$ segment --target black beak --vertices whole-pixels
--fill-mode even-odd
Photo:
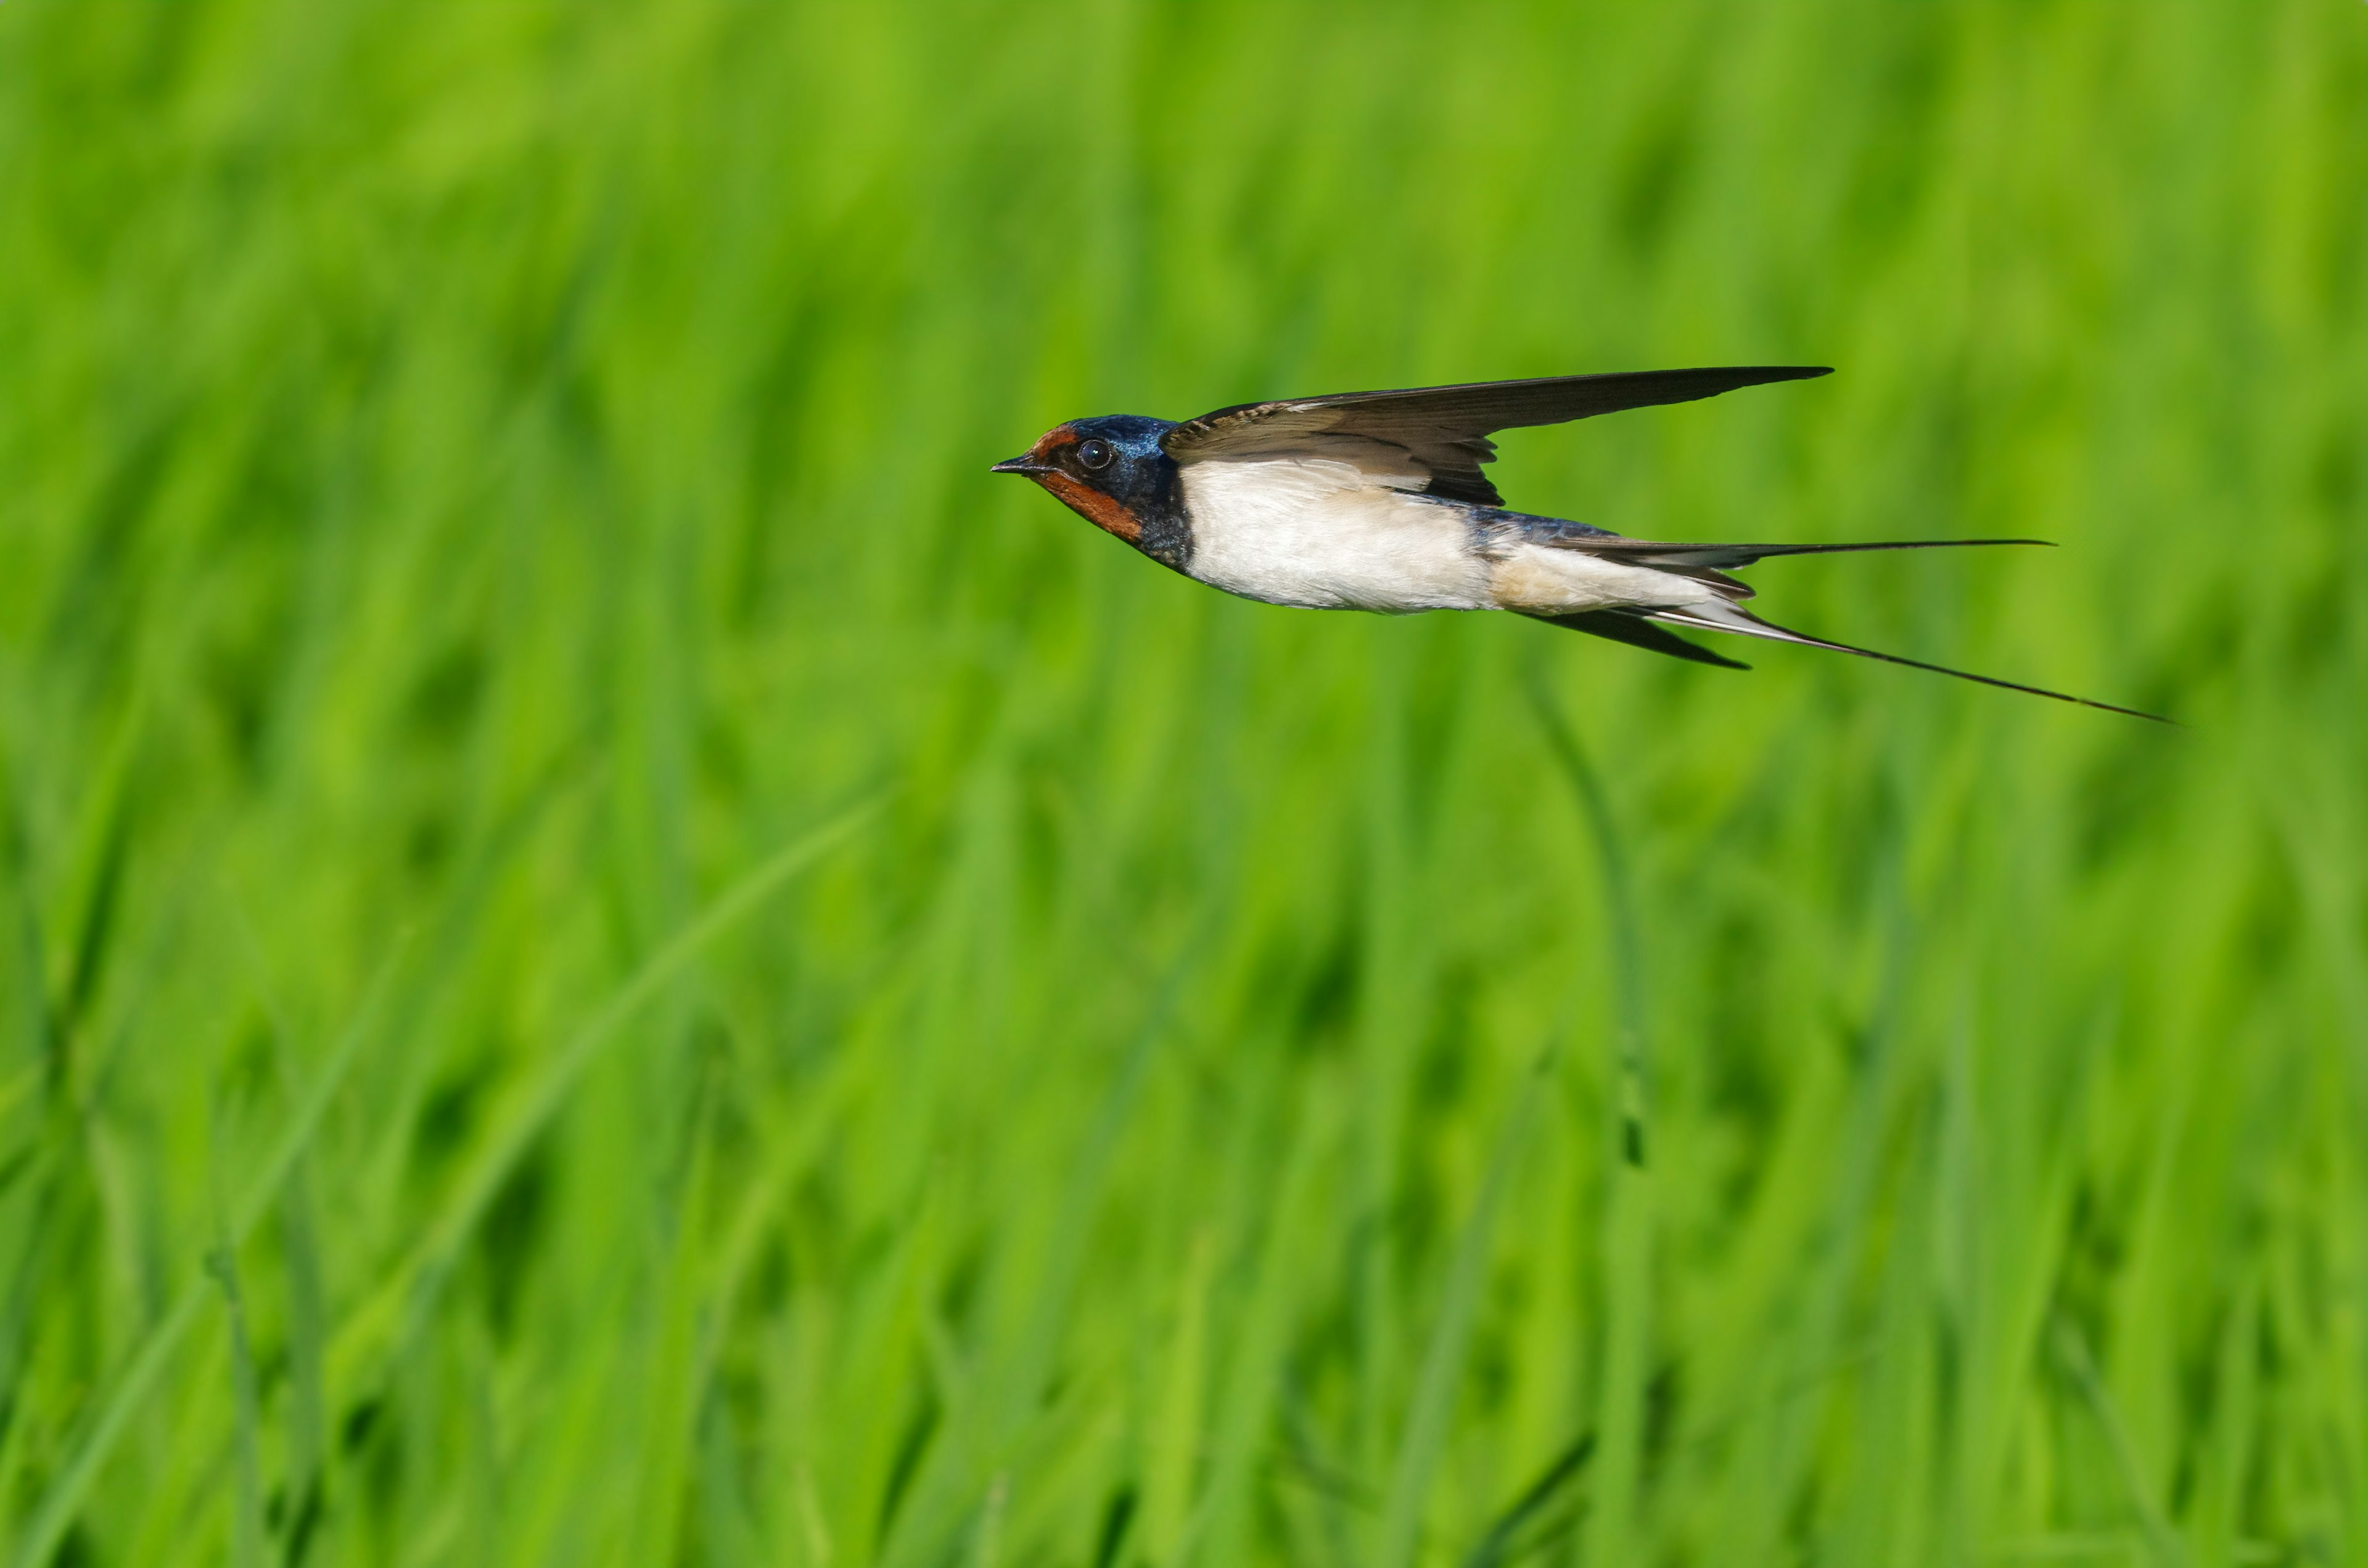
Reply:
[[[993,465],[988,472],[997,473],[1032,474],[1050,471],[1051,465],[1030,462],[1026,453]]]

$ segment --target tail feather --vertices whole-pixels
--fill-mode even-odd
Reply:
[[[1650,611],[1651,620],[1698,630],[1726,632],[1833,651],[1952,676],[1959,679],[2168,724],[2177,723],[2166,716],[1811,636],[1780,627],[1728,602]]]
[[[1763,559],[1797,555],[2008,545],[2052,547],[2053,541],[2032,539],[1987,539],[1792,544],[1764,543],[1692,543],[1645,540],[1614,536],[1572,534],[1559,537],[1541,535],[1535,542],[1601,556],[1623,558],[1636,564],[1661,567],[1721,569],[1747,566]]]
[[[1746,670],[1751,666],[1686,641],[1652,623],[1643,613],[1613,609],[1559,615],[1543,614],[1532,617],[1550,624],[1664,654],[1717,667]]]

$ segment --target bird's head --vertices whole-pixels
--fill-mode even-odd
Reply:
[[[1181,562],[1167,557],[1181,547],[1181,540],[1168,537],[1183,527],[1178,466],[1161,448],[1160,437],[1172,426],[1171,422],[1141,415],[1109,415],[1070,421],[1045,432],[1026,453],[994,465],[991,472],[1025,474],[1090,522],[1172,566]]]

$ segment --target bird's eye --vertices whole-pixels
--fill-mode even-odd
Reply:
[[[1088,438],[1079,443],[1076,449],[1077,460],[1086,469],[1096,471],[1108,467],[1114,456],[1113,449],[1109,443],[1098,438]]]

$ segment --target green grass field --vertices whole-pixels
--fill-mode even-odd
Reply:
[[[0,1563],[781,1563],[811,1568],[1511,1568],[1511,1564],[2368,1564],[2368,7],[2338,0],[1590,5],[480,3],[8,0],[0,38]],[[1754,577],[1778,620],[2179,715],[2178,732],[1804,651],[1752,648],[1749,676],[1691,668],[1508,618],[1330,616],[1235,602],[1167,574],[987,466],[1065,416],[1494,376],[1759,361],[1833,363],[1836,377],[1508,437],[1498,477],[1514,503],[1659,538],[1827,540],[2038,533],[2058,551],[1769,563]]]

